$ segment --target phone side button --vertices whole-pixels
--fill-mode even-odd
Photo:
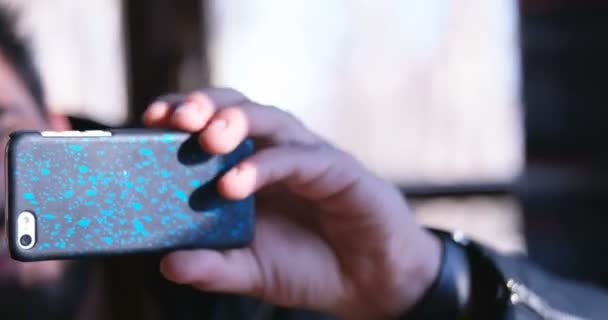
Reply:
[[[44,131],[40,134],[45,137],[101,137],[112,136],[112,133],[110,131],[96,130],[90,130],[86,131]]]
[[[83,134],[87,136],[112,136],[112,132],[108,131],[100,130],[86,130],[88,131],[83,131]]]

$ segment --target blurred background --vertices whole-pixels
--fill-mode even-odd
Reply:
[[[351,152],[380,175],[394,182],[409,196],[420,220],[429,225],[461,230],[505,253],[525,253],[544,267],[564,275],[608,285],[608,259],[600,254],[608,249],[604,229],[608,224],[605,178],[608,174],[606,141],[608,88],[608,5],[599,0],[487,0],[384,0],[380,1],[348,0],[243,1],[229,0],[87,0],[0,0],[22,12],[20,30],[28,35],[47,90],[50,109],[73,116],[83,126],[115,127],[140,126],[140,114],[154,97],[169,92],[185,92],[210,85],[235,87],[255,100],[289,110],[334,143]]]

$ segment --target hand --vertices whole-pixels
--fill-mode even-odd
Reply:
[[[161,263],[161,270],[165,277],[178,283],[191,285],[202,290],[250,295],[277,305],[318,310],[351,319],[393,318],[406,311],[420,299],[437,275],[441,250],[439,242],[416,223],[403,197],[397,189],[369,172],[351,156],[337,149],[309,130],[291,115],[279,109],[254,103],[238,92],[230,89],[211,89],[191,94],[175,105],[175,99],[160,99],[149,107],[144,116],[145,123],[150,126],[174,128],[191,132],[200,132],[199,141],[203,149],[212,154],[227,154],[248,137],[255,139],[258,149],[255,154],[227,172],[218,182],[219,192],[228,199],[241,199],[255,193],[257,206],[256,237],[248,248],[223,251],[199,250],[174,252],[166,256]]]

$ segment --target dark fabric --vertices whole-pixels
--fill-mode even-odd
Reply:
[[[332,316],[312,311],[277,307],[264,303],[252,298],[233,295],[219,294],[207,294],[199,292],[186,292],[192,289],[182,288],[184,290],[178,296],[189,296],[188,305],[180,304],[174,305],[169,308],[164,308],[162,319],[189,320],[198,320],[202,319],[211,320],[314,320],[332,320],[337,318]]]
[[[425,319],[429,320],[436,319],[454,319],[459,317],[470,303],[471,291],[471,269],[467,253],[462,247],[452,240],[452,236],[447,233],[433,232],[441,240],[442,246],[442,252],[441,265],[437,276],[434,282],[417,304],[405,315],[400,319]],[[436,308],[439,304],[443,308]]]
[[[608,315],[608,294],[589,283],[579,283],[560,278],[544,271],[531,263],[524,256],[503,256],[489,249],[484,252],[493,260],[506,279],[512,279],[526,286],[554,309],[585,319],[606,319]],[[541,319],[524,305],[519,304],[511,307],[508,319],[517,320]]]

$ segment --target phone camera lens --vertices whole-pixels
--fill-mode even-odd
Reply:
[[[29,246],[32,242],[32,237],[29,235],[22,235],[19,240],[21,245],[25,247]]]

